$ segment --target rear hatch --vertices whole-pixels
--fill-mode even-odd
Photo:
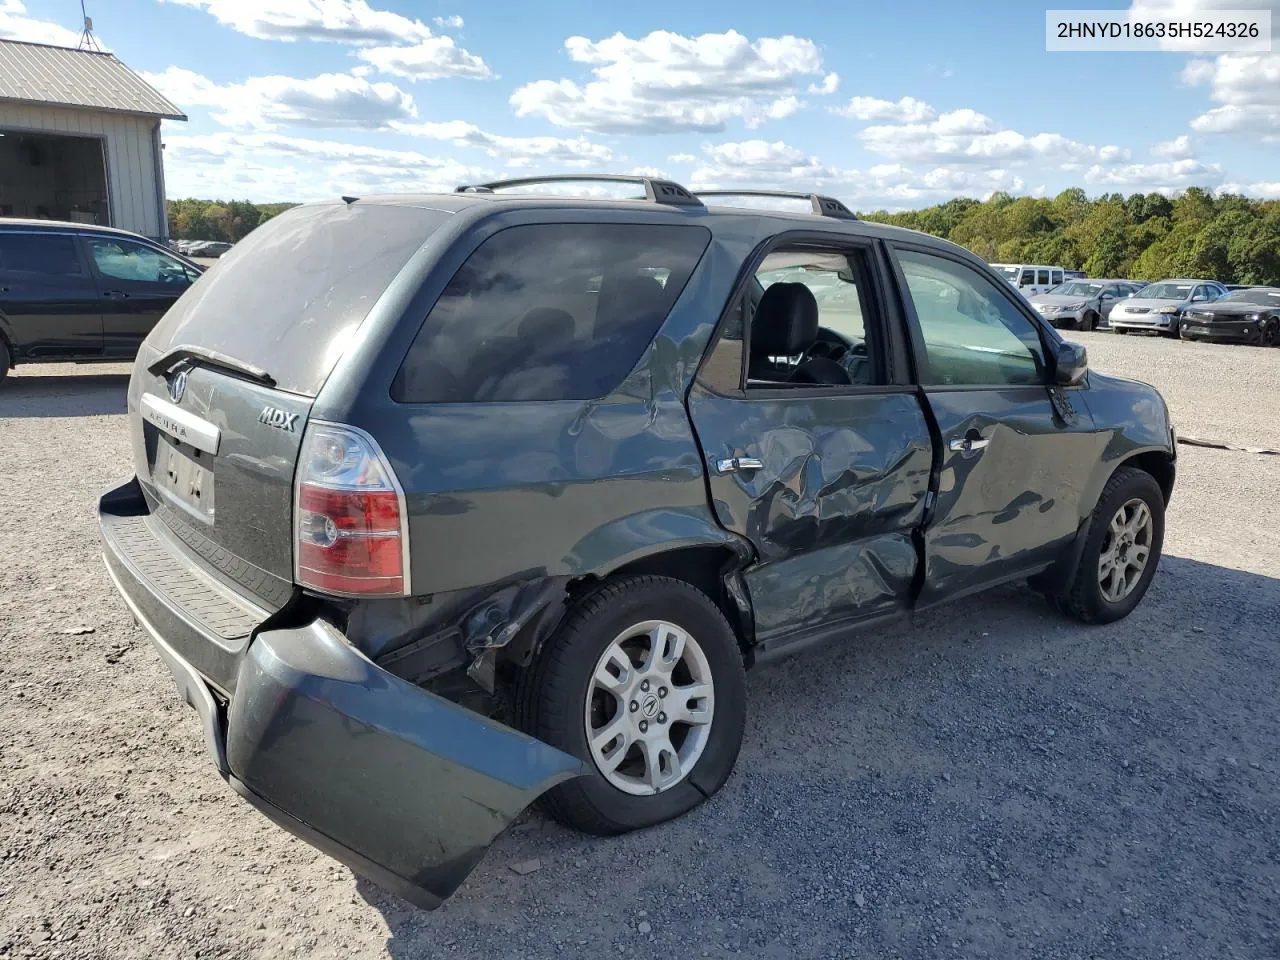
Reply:
[[[287,601],[293,587],[293,476],[303,434],[313,400],[371,307],[429,235],[448,218],[448,212],[420,207],[357,203],[316,204],[287,211],[254,231],[193,286],[156,326],[139,353],[128,393],[135,470],[154,515],[180,549],[264,609],[276,610]]]

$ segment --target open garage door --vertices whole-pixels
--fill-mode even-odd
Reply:
[[[110,226],[110,220],[103,141],[98,138],[28,133],[16,130],[0,129],[0,216],[56,219]]]

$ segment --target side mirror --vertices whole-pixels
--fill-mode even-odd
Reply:
[[[1063,342],[1058,345],[1055,357],[1055,381],[1060,385],[1068,386],[1079,384],[1084,378],[1088,370],[1087,351],[1086,347],[1080,344],[1069,342]]]

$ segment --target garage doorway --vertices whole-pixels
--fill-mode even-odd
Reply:
[[[110,220],[104,152],[104,142],[101,138],[42,134],[0,128],[0,216],[50,219],[104,225],[110,225]]]

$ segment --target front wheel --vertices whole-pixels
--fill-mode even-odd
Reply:
[[[1165,501],[1160,487],[1148,472],[1121,466],[1110,478],[1093,512],[1074,580],[1066,589],[1049,597],[1061,611],[1086,623],[1109,623],[1125,617],[1138,605],[1148,588],[1161,556],[1164,528]]]
[[[736,636],[720,611],[705,594],[683,581],[655,576],[619,578],[579,601],[521,679],[516,693],[521,725],[532,735],[584,761],[585,775],[552,788],[543,798],[543,806],[557,821],[588,833],[609,836],[678,817],[720,789],[733,769],[741,744],[745,722],[745,674]]]
[[[1274,347],[1280,345],[1280,320],[1271,320],[1259,334],[1257,345],[1267,347]]]
[[[1081,322],[1080,329],[1088,332],[1097,331],[1099,323],[1099,316],[1095,313],[1091,311],[1085,314]]]
[[[1113,332],[1117,335],[1127,335],[1129,331],[1125,328],[1119,327],[1113,327]]]
[[[7,344],[4,339],[0,336],[0,382],[8,375],[12,362],[12,358]]]

